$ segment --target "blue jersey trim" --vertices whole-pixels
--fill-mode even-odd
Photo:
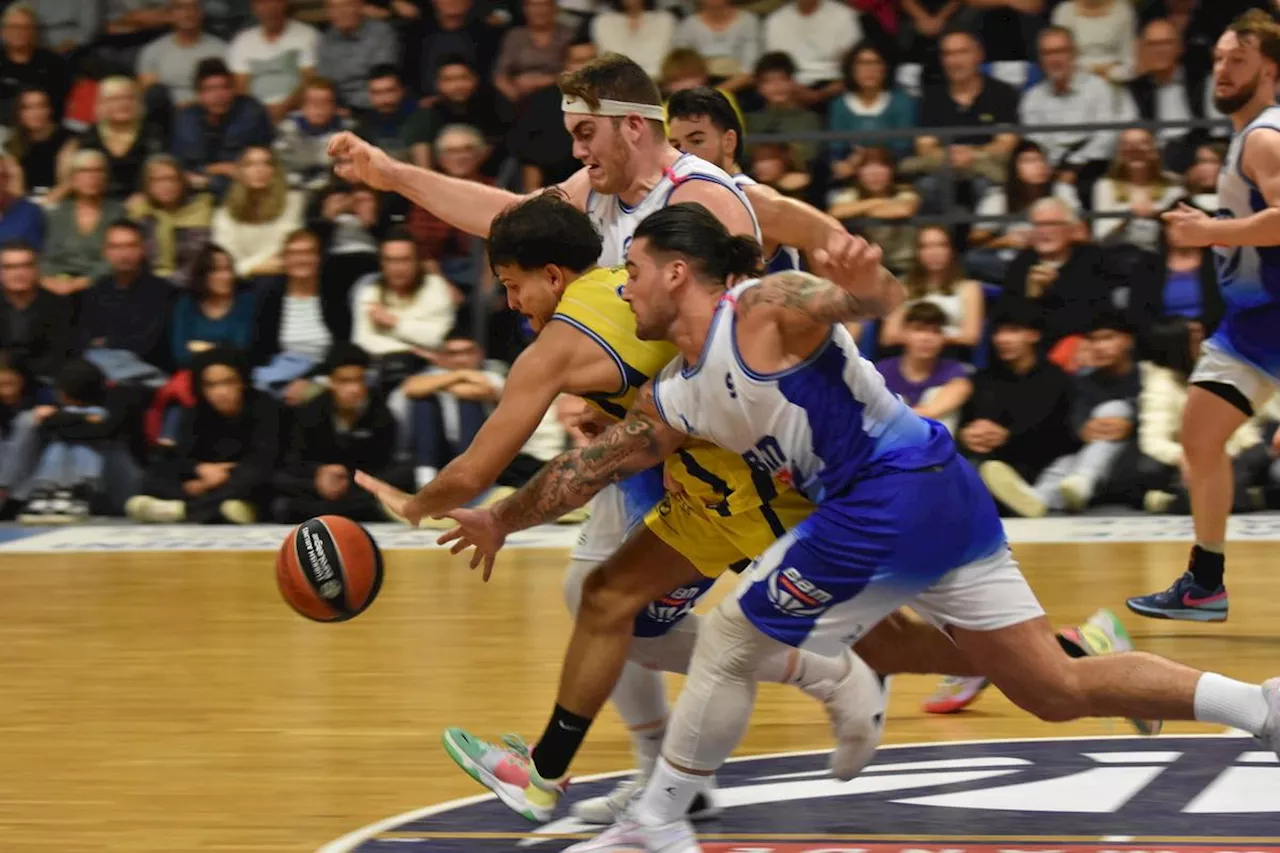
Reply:
[[[761,373],[753,370],[747,366],[740,353],[737,339],[736,312],[730,323],[731,348],[736,362],[739,367],[749,379],[759,383],[772,382],[794,374],[810,366],[821,357],[834,342],[834,328],[829,328],[826,338],[812,353],[799,363],[781,371],[769,373]]]
[[[712,323],[697,360],[693,365],[684,365],[681,370],[681,378],[688,379],[695,377],[700,371],[706,359],[713,341],[718,329],[721,313],[725,306],[731,304],[728,299],[722,299],[718,304],[712,318]]]
[[[714,175],[702,173],[693,173],[680,179],[678,183],[674,182],[663,202],[664,207],[670,204],[671,196],[687,181],[699,180],[713,183],[729,189],[736,199],[742,204],[750,216],[758,238],[763,236],[759,222],[753,209],[746,198],[742,188],[731,182],[727,182]]]
[[[563,322],[578,330],[589,337],[605,351],[615,363],[619,371],[620,387],[617,391],[612,392],[613,397],[623,394],[632,387],[629,383],[627,365],[619,355],[602,337],[579,321],[575,319],[556,312],[550,320]]]
[[[660,418],[669,426],[683,432],[685,432],[675,425],[667,415],[660,401],[660,381],[656,380],[652,384],[651,389],[651,393],[656,411],[658,412]]]

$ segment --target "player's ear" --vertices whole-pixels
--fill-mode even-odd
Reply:
[[[738,141],[738,133],[734,130],[727,130],[722,139],[722,155],[728,157],[732,155],[736,152]]]

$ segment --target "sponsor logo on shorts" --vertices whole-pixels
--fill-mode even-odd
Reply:
[[[798,617],[809,617],[818,615],[825,611],[832,600],[833,596],[804,578],[796,568],[789,567],[769,575],[767,586],[769,598],[776,608],[786,614]]]
[[[856,779],[842,783],[829,777],[826,752],[752,757],[731,762],[716,773],[725,809],[720,819],[698,825],[705,853],[1062,853],[1280,853],[1280,759],[1249,738],[1171,736],[1151,739],[1125,737],[928,744],[882,748],[873,763]],[[389,851],[397,853],[515,853],[528,849],[550,853],[601,831],[570,818],[563,807],[559,819],[535,830],[489,795],[414,811],[322,849],[322,853]],[[607,794],[618,781],[616,777],[574,781],[567,798],[574,801]]]
[[[652,602],[647,606],[645,616],[650,621],[664,624],[676,622],[692,611],[704,588],[699,586],[686,586],[673,591],[662,598]]]

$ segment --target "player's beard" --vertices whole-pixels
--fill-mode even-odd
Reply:
[[[665,339],[674,317],[674,312],[669,305],[652,305],[649,311],[645,312],[646,316],[636,315],[637,324],[636,329],[637,338],[644,341],[655,341]]]
[[[1240,89],[1234,94],[1214,97],[1214,106],[1223,116],[1230,116],[1241,110],[1255,97],[1260,81],[1260,71],[1250,84]]]

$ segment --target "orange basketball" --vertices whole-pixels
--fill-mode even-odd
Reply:
[[[380,550],[366,529],[358,523],[340,516],[328,515],[309,519],[289,533],[278,553],[276,565],[277,583],[284,598],[297,613],[314,621],[333,622],[350,619],[367,609],[376,598],[383,580],[383,562]]]

